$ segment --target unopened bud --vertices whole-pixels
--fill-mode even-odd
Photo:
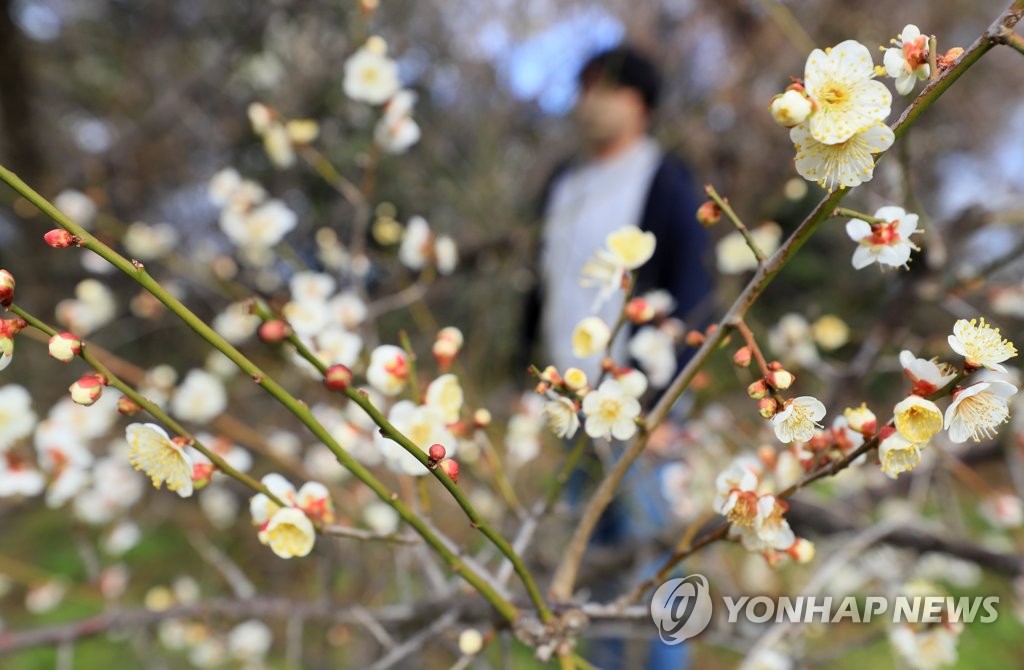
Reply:
[[[782,370],[783,366],[781,362],[777,361],[772,361],[767,364],[768,369],[773,371]]]
[[[936,63],[938,70],[946,70],[950,68],[960,56],[964,53],[964,49],[960,47],[955,47],[950,49],[944,54],[937,55]]]
[[[797,538],[796,541],[785,551],[795,560],[802,565],[810,562],[814,559],[815,553],[815,545],[810,541],[804,538]]]
[[[704,334],[699,331],[691,330],[685,334],[685,342],[688,346],[695,347],[701,346],[704,342],[706,338]]]
[[[747,393],[749,397],[756,400],[760,400],[766,396],[768,391],[766,382],[763,380],[758,380],[750,384],[747,389]]]
[[[353,378],[353,374],[349,367],[339,364],[328,367],[324,375],[324,383],[327,388],[332,391],[344,391],[351,385]]]
[[[117,410],[120,414],[127,416],[131,416],[138,412],[142,409],[140,405],[128,396],[123,395],[118,399]]]
[[[95,374],[89,374],[82,377],[71,385],[69,388],[72,400],[79,405],[88,406],[94,404],[101,396],[106,381],[102,376]]]
[[[198,490],[203,488],[209,484],[216,468],[212,462],[194,463],[192,477],[194,488]]]
[[[744,368],[748,367],[751,363],[752,359],[752,350],[747,346],[743,346],[734,353],[733,360],[734,365]]]
[[[458,463],[452,459],[444,459],[439,462],[439,466],[442,470],[454,483],[458,483],[459,471]]]
[[[705,227],[709,227],[715,225],[720,221],[722,212],[720,207],[712,200],[707,200],[697,209],[696,217],[699,223]]]
[[[15,287],[16,282],[12,274],[8,271],[4,269],[0,269],[0,307],[7,309],[13,304]]]
[[[478,428],[483,428],[489,426],[492,420],[492,416],[490,411],[484,408],[480,408],[475,411],[473,415],[473,419],[474,425]]]
[[[473,656],[479,653],[483,649],[484,641],[482,634],[474,628],[470,628],[463,631],[459,636],[458,643],[460,653],[466,656]]]
[[[867,437],[871,436],[877,431],[877,420],[875,415],[871,410],[867,408],[866,403],[862,403],[858,408],[846,408],[844,414],[851,429]]]
[[[258,330],[258,335],[261,341],[271,344],[275,344],[280,342],[287,338],[292,332],[290,326],[284,321],[280,319],[271,319],[262,323]]]
[[[652,320],[656,314],[654,307],[648,301],[641,298],[634,298],[627,303],[625,310],[626,317],[633,323],[638,325],[646,323]]]
[[[784,127],[790,128],[804,122],[810,115],[813,110],[813,105],[807,97],[797,90],[789,89],[783,93],[775,96],[770,103],[770,113],[774,121]]]
[[[770,419],[775,416],[778,410],[778,403],[774,398],[768,397],[764,397],[758,401],[758,413],[765,419]]]
[[[541,380],[550,383],[548,384],[555,385],[561,383],[562,379],[556,368],[552,365],[548,365],[541,373],[540,376]]]
[[[795,382],[795,376],[791,373],[783,369],[769,373],[768,382],[773,388],[779,390],[786,390]]]
[[[585,372],[578,368],[570,368],[565,371],[564,378],[565,385],[570,389],[574,391],[579,391],[583,389],[587,386],[588,380]]]
[[[78,244],[81,240],[76,236],[61,228],[48,231],[43,237],[46,244],[54,248],[66,248]]]
[[[82,342],[77,336],[69,332],[64,332],[53,336],[49,339],[48,348],[50,356],[62,362],[69,362],[81,353],[82,347]]]
[[[436,443],[429,447],[428,454],[429,460],[434,463],[442,461],[446,455],[446,449],[442,444]]]
[[[445,339],[438,338],[432,346],[432,352],[441,372],[446,372],[450,367],[459,351],[459,347],[458,343],[451,339],[443,338]]]

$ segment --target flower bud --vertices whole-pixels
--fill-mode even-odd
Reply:
[[[752,358],[752,350],[747,346],[743,346],[734,353],[733,362],[737,367],[746,368],[751,364]]]
[[[783,369],[781,369],[770,373],[767,382],[774,388],[778,390],[787,390],[795,381],[795,376],[791,373]]]
[[[473,656],[479,653],[483,649],[484,641],[483,635],[477,630],[472,627],[463,631],[460,635],[458,641],[459,652],[466,656]]]
[[[258,335],[261,341],[270,344],[275,344],[281,342],[291,334],[291,328],[286,322],[280,319],[271,319],[262,323],[258,330]]]
[[[699,331],[693,330],[687,332],[684,340],[687,345],[693,347],[697,347],[702,345],[706,338],[704,334]]]
[[[697,209],[696,217],[699,223],[705,227],[709,227],[715,225],[720,221],[722,212],[718,204],[711,200],[707,200]]]
[[[439,339],[433,344],[432,353],[439,366],[439,370],[442,372],[449,370],[459,350],[459,348],[455,342],[449,339]]]
[[[772,361],[767,364],[768,369],[774,371],[783,370],[783,365],[778,361]]]
[[[768,391],[766,382],[763,380],[758,380],[750,384],[747,389],[747,393],[750,398],[757,400],[765,398]]]
[[[846,408],[844,414],[851,429],[862,434],[866,437],[872,436],[877,430],[877,420],[875,415],[871,410],[867,408],[866,403],[862,403],[858,408]]]
[[[48,346],[50,356],[62,362],[69,362],[81,353],[82,347],[82,342],[77,336],[69,332],[63,332],[50,338]]]
[[[102,376],[95,374],[86,374],[69,387],[69,391],[74,402],[80,405],[89,406],[95,403],[101,396],[106,381]]]
[[[774,398],[768,397],[764,397],[758,401],[758,413],[765,419],[770,419],[775,416],[778,410],[778,403]]]
[[[810,541],[804,538],[797,538],[796,541],[785,551],[795,560],[802,565],[810,562],[814,559],[815,553],[815,545]]]
[[[123,395],[118,399],[117,410],[120,414],[127,416],[131,416],[138,412],[142,409],[140,405],[128,396]]]
[[[570,389],[574,391],[579,391],[583,389],[587,386],[588,380],[585,372],[578,368],[570,368],[565,371],[564,378],[565,385]]]
[[[484,408],[480,408],[475,411],[473,415],[473,422],[476,428],[484,428],[490,425],[492,421],[492,415],[490,411]]]
[[[204,462],[200,463],[194,463],[192,477],[194,489],[198,490],[203,488],[209,484],[216,468],[214,464],[209,462]]]
[[[78,244],[81,240],[76,236],[61,228],[48,231],[43,237],[46,244],[54,248],[66,248]]]
[[[439,465],[442,470],[454,483],[458,484],[459,470],[458,463],[452,459],[444,459],[439,462]]]
[[[557,370],[553,365],[549,365],[540,373],[540,379],[553,385],[561,383],[562,379]]]
[[[440,462],[446,457],[446,450],[443,445],[436,443],[429,447],[428,456],[431,462]]]
[[[812,104],[809,99],[796,90],[790,89],[774,97],[770,104],[770,113],[775,122],[784,127],[789,128],[798,125],[807,119],[813,110]]]
[[[353,378],[353,374],[348,367],[340,364],[336,364],[328,368],[324,375],[324,385],[330,390],[343,392],[351,385]]]
[[[625,307],[625,313],[627,318],[633,323],[638,325],[646,323],[652,320],[656,314],[654,307],[648,301],[641,298],[633,298]]]
[[[0,269],[0,307],[6,309],[10,307],[14,300],[15,280],[12,274],[8,271],[4,269]]]

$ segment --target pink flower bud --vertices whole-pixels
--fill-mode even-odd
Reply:
[[[684,340],[687,345],[693,347],[701,346],[707,337],[699,331],[692,330],[687,332]]]
[[[128,396],[121,396],[118,401],[117,409],[120,414],[127,416],[131,416],[138,412],[143,408]]]
[[[343,392],[350,386],[353,380],[353,373],[348,367],[340,364],[336,364],[327,369],[324,376],[324,384],[329,390]]]
[[[655,317],[656,313],[653,307],[648,301],[641,298],[634,298],[627,303],[625,310],[626,317],[633,323],[638,325],[646,323],[650,321]]]
[[[767,383],[763,380],[758,380],[749,385],[747,389],[747,393],[750,398],[757,400],[764,398],[767,394]]]
[[[459,467],[457,462],[452,459],[445,459],[440,461],[439,465],[442,470],[454,483],[458,483],[459,473]]]
[[[64,332],[53,336],[49,339],[48,347],[50,356],[62,362],[68,363],[81,353],[82,347],[82,342],[77,336],[69,332]]]
[[[280,342],[289,336],[291,332],[291,328],[285,321],[278,319],[272,319],[266,321],[261,324],[258,330],[258,336],[262,342],[271,344],[275,344]]]
[[[776,370],[770,374],[767,381],[772,387],[778,390],[784,390],[789,388],[795,382],[795,376],[791,373],[783,369],[781,370]]]
[[[733,364],[744,369],[751,364],[752,358],[752,350],[747,346],[743,346],[736,351],[733,357]]]
[[[102,376],[95,374],[89,374],[82,377],[69,387],[72,400],[76,403],[85,406],[93,405],[100,397],[106,381]]]
[[[770,419],[775,416],[778,410],[778,403],[774,398],[766,397],[759,400],[758,405],[758,411],[761,416],[766,419]]]
[[[0,307],[6,309],[10,307],[14,300],[15,280],[12,274],[5,269],[0,269]]]
[[[429,447],[428,454],[430,461],[435,462],[440,462],[446,457],[446,450],[443,445],[435,443]]]
[[[703,203],[697,211],[696,216],[697,220],[705,227],[709,227],[715,225],[720,221],[722,212],[719,206],[712,200],[708,200]]]
[[[20,318],[14,318],[12,319],[0,320],[0,337],[12,338],[27,326],[27,322]]]
[[[61,228],[48,231],[43,237],[46,244],[54,248],[67,248],[81,242],[80,238]]]
[[[213,463],[205,462],[194,463],[192,476],[193,484],[195,489],[201,489],[208,485],[211,480],[216,467]]]

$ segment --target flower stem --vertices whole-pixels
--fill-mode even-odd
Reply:
[[[832,214],[831,217],[838,218],[844,218],[859,219],[873,225],[888,222],[883,219],[877,218],[852,209],[841,207],[837,207]]]
[[[705,189],[706,193],[710,199],[716,203],[716,204],[740,233],[753,253],[757,260],[760,266],[766,261],[766,256],[756,243],[748,229],[732,208],[727,199],[723,198],[711,184],[706,184]]]

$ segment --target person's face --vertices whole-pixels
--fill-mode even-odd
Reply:
[[[642,99],[637,91],[628,87],[621,87],[598,81],[585,86],[580,92],[575,111],[575,116],[585,142],[592,147],[601,147],[613,143],[622,137],[646,126],[646,109]]]

